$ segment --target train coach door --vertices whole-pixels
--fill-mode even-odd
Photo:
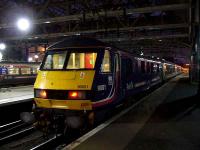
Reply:
[[[121,60],[121,84],[120,89],[122,97],[124,97],[126,92],[126,73],[128,68],[127,68],[126,64],[126,60],[127,59],[123,58]]]
[[[101,66],[100,73],[100,77],[99,75],[97,80],[96,78],[98,84],[97,86],[97,90],[96,94],[99,100],[100,99],[104,99],[112,97],[114,92],[114,81],[115,79],[113,75],[114,75],[113,70],[114,72],[114,56],[112,51],[106,49],[104,53],[104,54]]]
[[[115,56],[115,60],[114,58],[115,62],[114,60],[115,66],[114,64],[115,68],[114,67],[115,71],[115,76],[114,79],[115,77],[115,81],[116,85],[115,83],[116,90],[116,93],[118,97],[121,95],[121,81],[122,83],[121,79],[120,64],[120,59],[119,54],[116,53]]]

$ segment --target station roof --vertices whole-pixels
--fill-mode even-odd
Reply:
[[[126,49],[132,51],[143,51],[151,55],[164,56],[171,56],[176,57],[182,55],[179,57],[188,57],[191,49],[191,43],[190,38],[192,34],[191,25],[191,1],[187,0],[122,0],[83,0],[85,1],[77,0],[2,0],[0,3],[0,11],[1,15],[0,20],[0,41],[6,42],[11,44],[15,47],[24,48],[40,44],[45,44],[49,46],[50,44],[71,36],[86,36],[96,38],[113,44],[122,49]],[[16,19],[20,17],[26,17],[30,19],[32,24],[32,27],[30,31],[26,33],[19,32],[16,27]]]

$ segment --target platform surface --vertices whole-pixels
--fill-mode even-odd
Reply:
[[[28,85],[30,86],[20,86],[16,87],[2,88],[0,90],[0,106],[14,103],[18,103],[24,101],[32,99],[34,95],[33,94],[33,85]]]
[[[76,141],[66,147],[65,149],[86,150],[195,150],[200,149],[200,112],[198,98],[195,96],[197,92],[197,85],[190,84],[189,79],[185,76],[181,75],[172,79],[167,83],[162,86],[146,97],[135,107],[101,130],[91,136],[90,135],[95,129],[90,132]]]

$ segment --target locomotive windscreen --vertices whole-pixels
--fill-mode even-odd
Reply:
[[[69,51],[52,51],[48,52],[43,62],[43,64],[41,68],[43,70],[58,70],[75,69],[93,69],[95,66],[97,54],[97,52],[93,51],[75,51],[71,50]]]

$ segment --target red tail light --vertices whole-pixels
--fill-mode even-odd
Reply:
[[[69,97],[72,98],[77,98],[78,96],[78,92],[74,91],[70,91],[69,93]]]
[[[83,91],[69,91],[68,94],[68,98],[71,99],[85,99],[85,92]]]

